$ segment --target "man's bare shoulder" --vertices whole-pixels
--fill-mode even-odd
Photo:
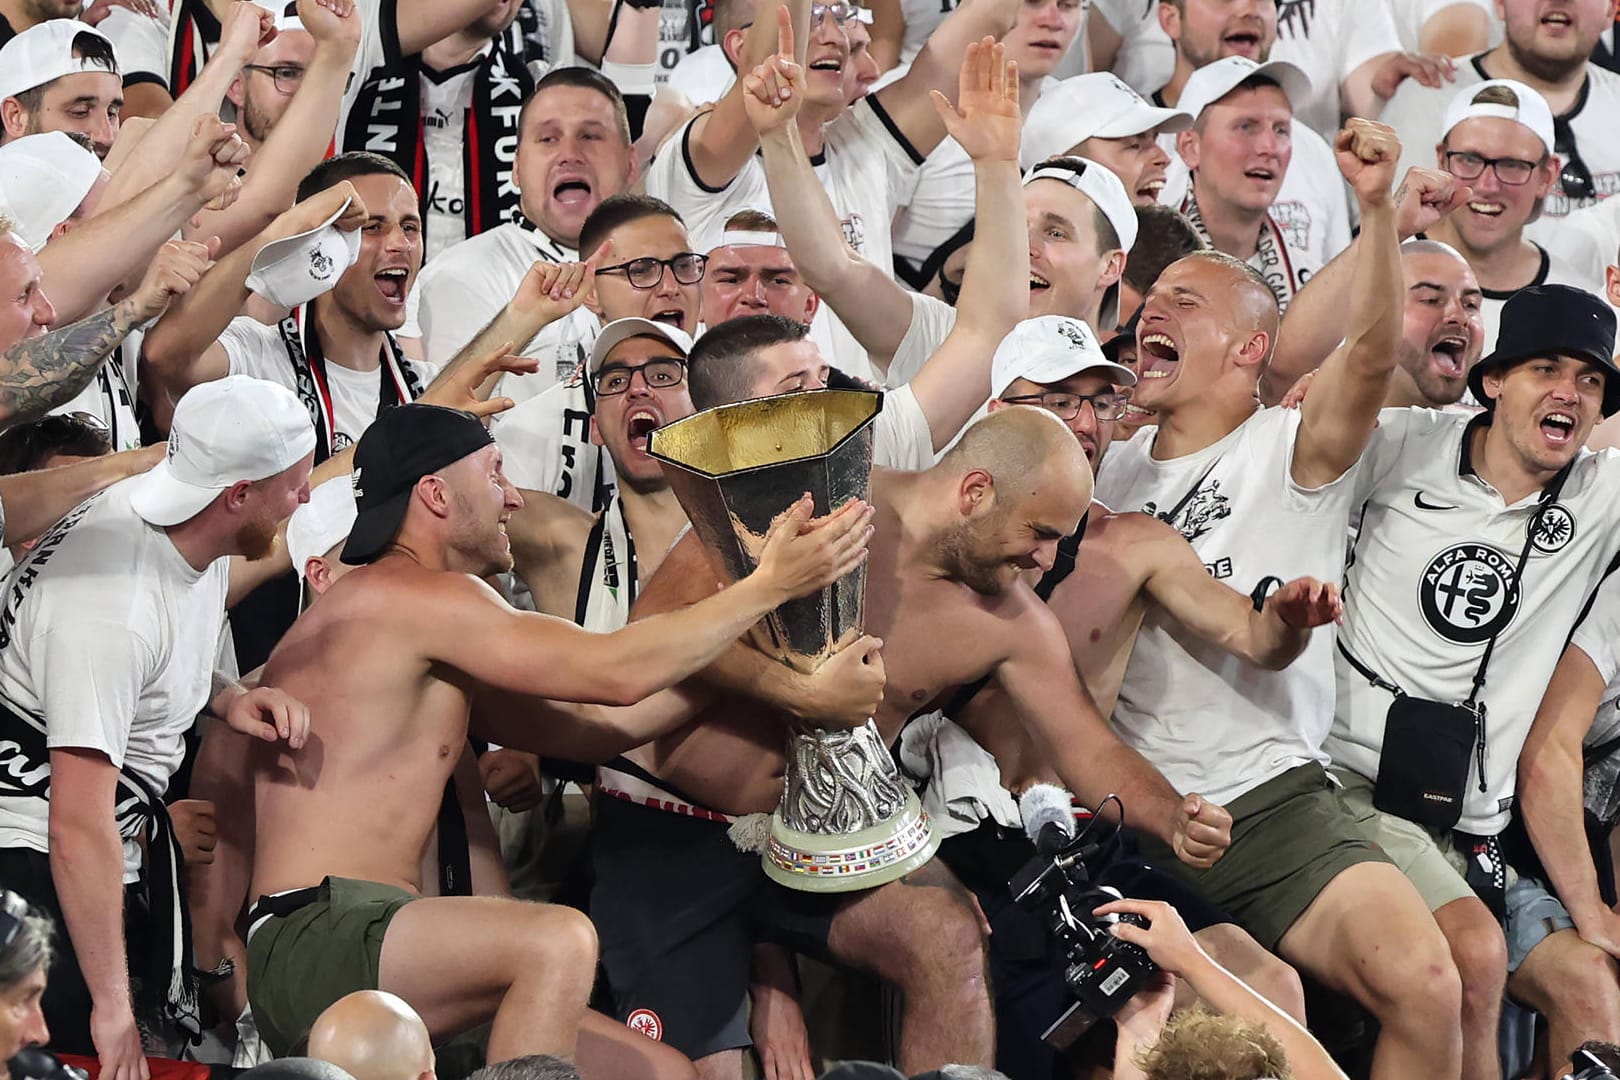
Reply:
[[[1105,549],[1122,562],[1133,563],[1151,558],[1151,552],[1135,550],[1140,547],[1186,542],[1172,526],[1149,514],[1136,511],[1114,511],[1095,501],[1091,509],[1087,530],[1079,549],[1081,559],[1091,552]]]

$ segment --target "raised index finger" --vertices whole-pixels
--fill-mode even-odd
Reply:
[[[795,44],[791,13],[787,5],[778,7],[777,12],[779,32],[778,53],[791,61],[795,56]]]

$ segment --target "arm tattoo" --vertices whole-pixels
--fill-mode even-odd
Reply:
[[[127,300],[42,336],[17,343],[0,356],[0,418],[7,426],[33,422],[78,395],[91,381],[105,359],[138,322],[133,303]]]

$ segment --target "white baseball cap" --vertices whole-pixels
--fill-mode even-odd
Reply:
[[[196,385],[181,398],[174,411],[165,460],[132,481],[131,506],[141,518],[156,526],[175,526],[201,513],[222,491],[239,482],[264,480],[287,469],[315,450],[315,431],[308,411],[293,392],[278,384],[242,375],[236,375]]]
[[[693,345],[692,339],[683,331],[673,326],[640,317],[630,317],[612,321],[605,325],[594,342],[587,366],[588,375],[594,376],[601,368],[607,357],[616,346],[626,340],[636,337],[652,337],[662,339],[674,347],[683,359],[689,354]]]
[[[1122,138],[1161,129],[1175,133],[1190,127],[1194,118],[1179,108],[1161,108],[1150,103],[1112,73],[1100,72],[1064,78],[1057,86],[1043,92],[1024,123],[1020,159],[1026,169],[1050,157],[1066,154],[1089,138]]]
[[[1087,158],[1069,157],[1062,160],[1073,164],[1050,162],[1038,164],[1025,175],[1024,186],[1043,179],[1057,180],[1068,184],[1086,195],[1102,212],[1118,236],[1121,248],[1128,254],[1134,244],[1138,230],[1137,212],[1121,180],[1108,168]],[[1115,282],[1105,290],[1100,308],[1099,318],[1103,325],[1115,325],[1119,319],[1119,283]]]
[[[116,56],[111,41],[89,24],[77,20],[53,19],[34,26],[15,36],[0,49],[0,100],[46,84],[67,75],[83,72],[118,73],[116,66],[110,68],[99,60],[73,56],[73,42],[82,34],[92,35],[106,43],[109,54]]]
[[[1308,101],[1312,92],[1311,81],[1304,71],[1292,63],[1276,60],[1259,63],[1243,56],[1229,56],[1196,69],[1189,77],[1178,100],[1177,108],[1195,119],[1207,107],[1225,97],[1247,79],[1258,76],[1271,79],[1279,84],[1296,114]]]
[[[0,205],[5,207],[13,219],[17,234],[36,252],[44,247],[55,227],[74,213],[103,175],[101,160],[64,132],[53,131],[18,138],[0,146]]]
[[[333,289],[345,271],[357,260],[361,245],[361,235],[358,229],[345,231],[337,229],[333,223],[346,211],[352,200],[347,200],[330,217],[313,229],[266,244],[255,256],[246,283],[247,287],[276,306],[293,308]]]
[[[1043,385],[1055,383],[1084,372],[1095,371],[1108,377],[1113,384],[1129,387],[1135,384],[1137,377],[1131,370],[1108,359],[1091,328],[1082,321],[1065,316],[1047,315],[1021,321],[999,344],[992,358],[991,371],[992,397],[1000,398],[1015,379],[1021,378]]]
[[[286,544],[296,573],[302,580],[308,558],[323,556],[346,540],[358,515],[351,477],[346,475],[328,480],[312,490],[308,501],[297,508],[289,520],[286,532]]]
[[[1539,92],[1524,83],[1509,79],[1493,79],[1465,87],[1452,98],[1445,115],[1441,135],[1442,140],[1459,124],[1466,120],[1479,117],[1494,117],[1515,121],[1529,128],[1542,142],[1548,154],[1555,153],[1554,121],[1548,102]],[[1500,88],[1511,92],[1518,100],[1517,106],[1476,101],[1477,97],[1488,88]]]

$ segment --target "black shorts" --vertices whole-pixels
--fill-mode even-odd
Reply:
[[[617,1017],[637,1030],[672,1045],[693,1059],[751,1044],[746,1018],[751,945],[759,941],[773,941],[800,953],[828,959],[826,944],[833,917],[848,895],[803,893],[777,885],[764,875],[759,855],[739,852],[727,835],[728,825],[637,805],[617,797],[598,797],[592,839],[595,878],[590,907]]]
[[[974,893],[991,926],[988,951],[997,1028],[996,1067],[1019,1080],[1056,1080],[1071,1074],[1058,1055],[1041,1041],[1041,1034],[1062,1014],[1072,1000],[1063,977],[1067,957],[1049,933],[1047,917],[1014,904],[1007,883],[1035,854],[1035,848],[1021,830],[1007,829],[988,821],[975,830],[947,838],[941,844],[938,857]],[[1137,855],[1129,834],[1124,834],[1092,867],[1097,884],[1113,887],[1128,898],[1166,901],[1176,908],[1192,931],[1233,920],[1175,879],[1152,867]]]

